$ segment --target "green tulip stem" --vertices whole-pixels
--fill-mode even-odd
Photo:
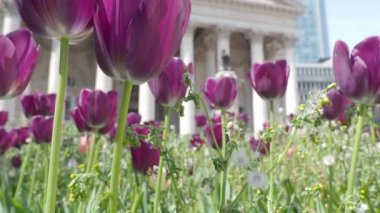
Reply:
[[[227,149],[227,147],[226,142],[227,144],[226,137],[226,127],[227,123],[226,117],[226,113],[224,109],[222,109],[221,117],[222,121],[222,155],[223,159],[226,163],[223,171],[221,174],[221,185],[220,190],[221,188],[220,199],[220,203],[219,212],[225,212],[226,192],[227,176],[227,172],[228,164],[226,155]]]
[[[31,185],[29,191],[27,203],[29,205],[31,205],[32,201],[32,197],[34,192],[35,182],[36,180],[37,170],[40,168],[37,166],[40,162],[40,157],[44,155],[40,153],[40,149],[38,149],[37,152],[36,157],[34,161],[34,165],[32,173]]]
[[[363,130],[364,122],[364,117],[366,112],[366,105],[362,104],[358,106],[358,119],[356,127],[355,135],[354,140],[354,147],[352,155],[349,174],[347,178],[348,180],[346,196],[347,200],[351,200],[354,194],[354,189],[356,174],[356,170],[358,159],[358,155],[360,146],[360,142]],[[347,208],[346,208],[346,212],[352,212]]]
[[[33,146],[31,145],[33,144],[29,143],[27,149],[25,158],[23,159],[21,168],[20,173],[18,180],[17,185],[14,196],[14,199],[16,199],[19,195],[21,189],[25,174],[25,171],[28,165],[30,156],[32,151]]]
[[[91,142],[89,157],[87,166],[86,171],[88,173],[93,171],[97,158],[98,152],[99,149],[101,144],[99,138],[100,140],[100,136],[96,131],[95,133],[95,139],[92,144]],[[88,144],[88,141],[87,142]]]
[[[55,213],[56,204],[57,186],[59,163],[59,156],[60,147],[62,136],[62,126],[64,110],[65,99],[65,95],[67,79],[67,71],[69,51],[69,39],[66,37],[62,37],[60,41],[60,54],[59,75],[59,79],[57,95],[55,106],[53,126],[52,138],[49,167],[48,174],[47,191],[45,196],[46,200],[44,210],[45,213]]]
[[[370,134],[371,142],[372,144],[376,144],[376,134],[375,125],[377,125],[373,123],[375,122],[374,118],[372,106],[371,105],[368,109],[369,111],[370,123],[369,121],[370,130]]]
[[[220,157],[222,156],[222,154],[218,143],[217,142],[217,141],[214,130],[214,126],[212,121],[210,115],[206,106],[206,104],[203,98],[200,98],[200,101],[203,109],[207,118],[207,120],[210,130],[213,142]]]
[[[163,175],[163,166],[164,160],[162,156],[161,155],[159,162],[159,169],[158,174],[155,191],[154,208],[154,213],[158,213],[159,210],[158,210],[160,202],[161,191],[161,187]],[[165,116],[162,142],[160,147],[162,152],[165,146],[167,139],[169,131],[168,132],[169,129],[171,113],[171,108],[167,107],[165,109]]]
[[[328,213],[332,213],[333,211],[333,179],[334,177],[333,168],[331,164],[328,168],[329,173],[328,178],[329,185],[328,186],[329,190],[328,209]],[[328,131],[328,154],[331,155],[333,154],[332,148],[334,141],[331,122],[329,122]]]
[[[267,203],[268,211],[268,213],[273,213],[274,211],[274,195],[275,185],[274,174],[274,170],[271,170],[269,173],[269,191]],[[275,146],[274,142],[274,138],[273,137],[270,145],[269,160],[270,168],[273,168],[274,166],[274,150]],[[270,126],[272,129],[275,128],[274,109],[274,101],[272,100],[270,100]]]
[[[110,210],[109,212],[113,213],[117,213],[118,201],[119,181],[121,170],[121,158],[123,147],[123,143],[125,135],[126,123],[127,114],[129,109],[130,99],[133,86],[132,84],[126,81],[124,84],[123,94],[118,119],[115,142],[114,143],[114,149],[112,166],[111,175],[111,184],[110,186],[111,192],[110,207],[109,205]]]

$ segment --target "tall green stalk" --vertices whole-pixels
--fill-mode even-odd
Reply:
[[[28,165],[30,156],[31,155],[32,149],[33,147],[31,143],[29,143],[27,148],[27,152],[22,164],[21,171],[20,169],[20,174],[18,180],[17,186],[15,191],[14,198],[15,200],[18,197],[21,189],[25,174],[25,171]]]
[[[60,41],[60,55],[59,74],[59,78],[57,96],[55,106],[51,147],[49,168],[47,188],[46,197],[45,195],[46,200],[44,210],[45,213],[54,213],[56,204],[57,184],[58,175],[59,159],[59,153],[61,141],[62,133],[62,123],[64,111],[64,107],[65,95],[67,79],[67,71],[69,51],[69,39],[66,37],[62,37]]]
[[[91,144],[89,157],[87,166],[86,171],[87,172],[92,172],[94,168],[97,158],[99,147],[101,144],[99,140],[100,136],[96,131],[95,133],[95,138],[92,144]]]
[[[129,107],[131,94],[133,85],[129,82],[125,82],[124,85],[122,100],[121,105],[119,111],[117,128],[115,141],[114,144],[114,149],[112,166],[111,175],[111,183],[110,187],[111,191],[111,197],[109,207],[111,213],[116,213],[118,205],[118,199],[119,181],[121,169],[121,156],[123,147],[123,143],[126,125],[126,119]]]
[[[220,189],[221,189],[220,199],[220,203],[219,212],[224,212],[226,196],[226,190],[227,176],[228,162],[226,162],[226,164],[220,178],[221,178],[221,185]],[[222,154],[223,160],[227,161],[226,156],[227,145],[226,144],[226,113],[224,109],[222,109],[222,117],[221,115],[222,123]]]
[[[274,191],[275,187],[274,174],[274,170],[271,170],[269,174],[269,193],[267,203],[268,213],[273,213],[274,211]],[[274,138],[273,137],[271,143],[270,147],[269,158],[270,164],[270,168],[273,168],[274,166],[274,150],[275,146],[274,142]],[[274,113],[274,101],[272,100],[270,100],[270,124],[271,128],[274,128],[275,126]]]
[[[348,200],[351,200],[353,196],[354,192],[354,188],[356,175],[356,171],[357,165],[360,142],[363,130],[364,122],[364,116],[366,112],[366,106],[362,104],[358,106],[358,119],[356,127],[354,142],[354,147],[352,155],[349,174],[347,178],[348,179],[346,196]],[[346,212],[350,212],[351,211],[347,208],[346,207]]]
[[[159,171],[157,180],[156,185],[155,191],[154,208],[154,213],[158,213],[158,209],[160,201],[161,189],[162,180],[163,174],[163,164],[164,160],[163,157],[160,157],[159,166]],[[165,118],[164,123],[163,136],[161,146],[161,151],[165,146],[168,135],[169,123],[170,125],[171,109],[168,107],[166,107],[165,110]]]

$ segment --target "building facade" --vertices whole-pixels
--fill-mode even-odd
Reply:
[[[231,110],[237,113],[242,112],[248,113],[253,120],[251,124],[256,131],[260,130],[263,123],[268,120],[268,104],[253,91],[247,76],[253,63],[265,60],[287,59],[291,70],[287,92],[284,98],[276,103],[277,107],[284,107],[287,113],[292,113],[296,111],[299,103],[297,76],[295,70],[295,45],[297,34],[297,17],[303,13],[303,7],[295,0],[192,0],[192,13],[189,27],[182,41],[178,54],[186,63],[192,62],[195,66],[195,75],[194,80],[197,88],[201,89],[207,77],[224,70],[222,55],[230,56],[229,70],[235,72],[238,79],[239,93],[236,102]],[[109,90],[113,89],[121,91],[121,82],[114,81],[103,74],[97,66],[94,53],[94,38],[90,37],[78,45],[70,46],[69,69],[68,67],[67,110],[72,107],[81,88],[96,88],[104,90]],[[41,47],[40,59],[26,93],[37,91],[46,92],[56,92],[58,71],[59,49],[57,41],[52,41],[40,38],[36,38]],[[157,105],[146,84],[134,87],[130,109],[134,111],[138,111],[145,121],[155,119],[160,119],[162,115],[162,108]],[[1,7],[1,25],[3,34],[7,33],[18,28],[23,25],[13,5],[7,0]],[[194,115],[198,112],[192,103],[184,103],[185,117],[174,117],[172,123],[179,127],[178,131],[182,134],[195,133]],[[20,115],[19,97],[8,101],[2,101],[0,108],[10,111],[11,117],[16,117]]]
[[[298,33],[298,40],[296,44],[296,58],[297,62],[302,63],[315,63],[321,59],[328,58],[330,55],[326,15],[325,0],[299,0],[304,5],[305,9],[303,15],[299,17],[297,21]]]
[[[319,91],[327,88],[331,83],[335,81],[334,79],[334,75],[332,67],[331,60],[324,63],[315,63],[301,64],[297,64],[296,68],[297,72],[300,103],[305,103],[308,99],[313,98],[309,96],[315,91]]]

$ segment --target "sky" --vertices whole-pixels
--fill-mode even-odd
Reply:
[[[332,51],[335,41],[339,39],[344,41],[348,44],[351,50],[358,42],[369,36],[376,35],[380,35],[380,0],[325,0],[327,17],[327,21],[329,34],[330,52]]]

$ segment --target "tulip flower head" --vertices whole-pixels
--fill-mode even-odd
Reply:
[[[185,72],[188,70],[192,75],[192,64],[186,66],[182,60],[178,58],[173,58],[169,63],[161,74],[157,77],[149,81],[148,82],[150,90],[155,98],[156,98],[157,102],[164,106],[173,107],[183,99],[186,95],[187,90],[188,86],[185,80]]]
[[[142,140],[139,147],[132,147],[130,148],[132,159],[132,163],[133,167],[136,171],[146,175],[148,174],[148,172],[153,170],[154,166],[158,166],[160,158],[160,150],[159,148],[155,148],[152,144],[143,140]]]
[[[232,105],[237,95],[238,91],[238,87],[236,77],[229,74],[229,73],[225,72],[225,73],[221,72],[215,77],[209,77],[206,81],[204,92],[205,95],[207,100],[212,107],[219,109],[229,109]]]
[[[8,112],[6,111],[0,111],[0,125],[1,127],[5,125],[7,123],[8,119]]]
[[[27,139],[29,138],[29,128],[23,127],[19,128],[13,129],[8,132],[4,129],[0,127],[0,153],[4,153],[9,149],[13,147],[14,148],[21,148],[21,146],[27,143]]]
[[[22,164],[22,160],[20,156],[15,156],[11,158],[11,165],[15,168],[20,168]]]
[[[117,102],[117,91],[111,91],[107,93],[97,90],[82,89],[79,96],[78,101],[78,105],[71,113],[75,123],[79,130],[80,131],[86,131],[97,130],[101,134],[105,134],[109,132],[113,127],[115,123],[116,118]]]
[[[127,125],[130,126],[137,124],[140,124],[141,120],[141,115],[135,112],[130,112],[129,114],[128,112],[127,119]]]
[[[374,36],[365,39],[355,46],[350,55],[347,44],[342,41],[336,41],[333,54],[333,68],[337,85],[340,90],[353,101],[357,103],[374,103],[376,98],[376,94],[379,90],[380,86],[380,36]]]
[[[253,137],[252,137],[249,142],[251,148],[253,152],[258,152],[262,155],[267,155],[270,151],[270,143],[266,143],[264,140],[260,139],[258,140]]]
[[[327,104],[326,102],[323,106],[323,115],[326,119],[330,120],[334,120],[338,118],[345,110],[347,106],[351,103],[349,99],[340,91],[335,89],[331,90],[327,93],[330,102]]]
[[[41,143],[45,143],[50,144],[52,139],[53,121],[53,117],[46,117],[46,118],[43,116],[36,116],[34,117],[33,117],[31,122],[30,124],[30,128],[34,136],[35,142],[41,144]]]
[[[51,94],[33,93],[35,94],[26,95],[22,97],[21,102],[23,110],[25,116],[29,118],[38,115],[46,116],[50,116],[54,115],[55,103],[56,96],[55,94]]]
[[[195,148],[196,149],[200,149],[203,145],[205,143],[204,139],[199,135],[201,134],[193,134],[191,139],[190,141],[191,147]]]
[[[38,46],[35,41],[30,31],[25,29],[21,29],[12,32],[4,36],[0,34],[0,44],[1,48],[0,61],[0,77],[1,81],[0,94],[0,99],[11,98],[16,96],[22,93],[27,86],[30,80],[39,55],[38,50]]]
[[[98,63],[102,70],[109,76],[116,79],[128,81],[134,84],[140,84],[149,80],[157,76],[162,72],[177,50],[188,25],[190,16],[191,6],[190,0],[158,0],[152,1],[136,0],[132,1],[120,0],[99,0],[98,5],[94,17],[94,22],[96,37],[96,54]]]
[[[197,115],[194,116],[194,117],[196,124],[197,127],[202,127],[206,125],[207,123],[207,117],[205,115],[199,114]]]
[[[95,7],[95,1],[91,0],[66,0],[62,1],[52,0],[15,0],[18,11],[21,17],[28,28],[36,34],[43,37],[53,39],[59,39],[66,36],[72,43],[76,43],[82,40],[91,34],[93,29],[93,14]]]
[[[214,142],[210,126],[209,125],[205,125],[203,129],[205,134],[207,137],[209,141],[211,146],[216,149],[217,147],[222,148],[222,124],[220,123],[215,123],[214,122],[213,129],[217,143],[217,146]]]
[[[283,97],[285,94],[287,86],[289,74],[289,69],[286,60],[279,60],[274,63],[270,62],[265,62],[261,64],[257,63],[253,65],[250,74],[250,81],[252,86],[260,97],[264,99],[275,99]]]

